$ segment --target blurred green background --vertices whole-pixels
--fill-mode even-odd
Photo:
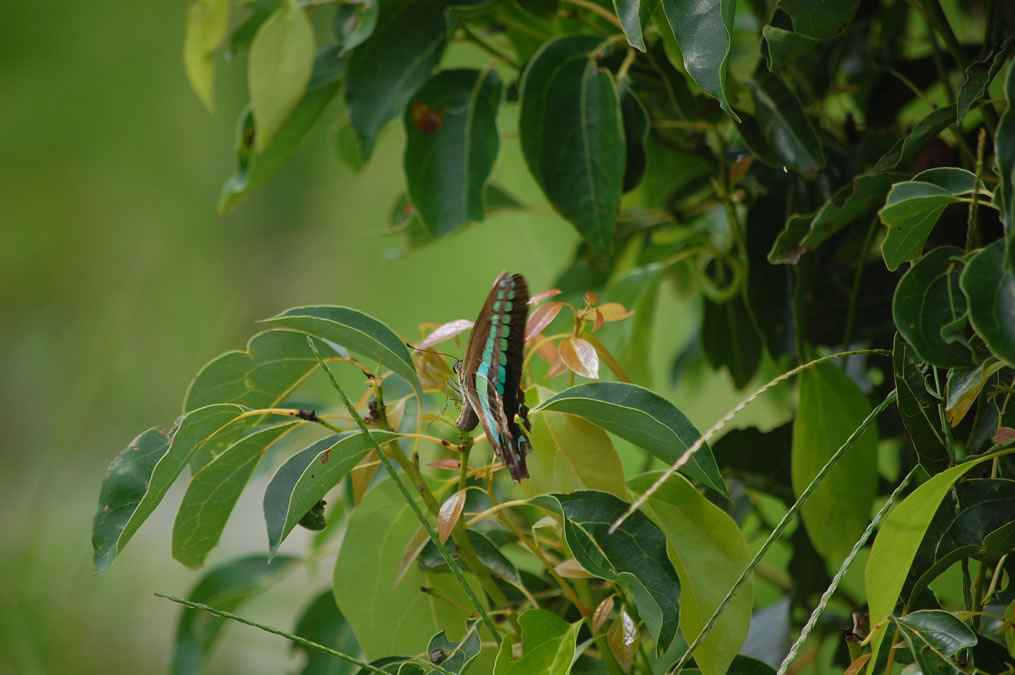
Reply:
[[[103,577],[92,572],[90,528],[105,467],[132,438],[151,425],[169,426],[179,413],[188,382],[204,363],[228,349],[242,348],[262,319],[295,304],[330,303],[354,306],[376,316],[410,339],[421,322],[471,318],[499,270],[525,272],[535,293],[546,288],[569,261],[576,237],[568,224],[551,214],[521,162],[516,135],[508,134],[493,178],[535,208],[536,213],[501,212],[467,231],[404,258],[392,255],[402,239],[383,236],[390,207],[402,189],[400,125],[389,125],[367,170],[357,177],[343,170],[327,144],[327,127],[342,114],[333,108],[291,164],[236,210],[221,217],[215,210],[220,188],[232,170],[233,127],[246,98],[243,59],[218,65],[217,114],[209,115],[189,88],[180,62],[186,2],[127,4],[101,0],[90,3],[7,3],[0,52],[0,149],[0,274],[3,443],[0,580],[0,673],[167,673],[177,608],[151,592],[184,595],[199,576],[170,559],[170,530],[182,487],[177,486]],[[282,640],[242,626],[229,626],[206,673],[276,673],[296,670],[299,660]],[[329,564],[295,576],[242,609],[245,615],[288,629],[296,618],[292,598],[308,598],[331,579]],[[209,564],[266,549],[257,486],[245,494]],[[723,377],[697,381],[675,399],[701,429],[736,402]],[[697,325],[683,320],[682,335],[667,340],[670,354]]]

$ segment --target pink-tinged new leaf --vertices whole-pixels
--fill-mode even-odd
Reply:
[[[456,524],[460,517],[466,501],[466,490],[459,490],[453,494],[441,505],[438,515],[438,533],[442,542],[446,542]]]
[[[602,600],[596,608],[593,614],[591,625],[591,629],[594,634],[599,632],[599,631],[609,618],[614,608],[615,603],[614,596],[610,595]]]
[[[562,292],[558,289],[551,289],[532,296],[527,303],[531,306],[535,305],[549,298],[560,294]]]
[[[620,303],[611,302],[600,305],[598,309],[601,313],[605,322],[612,322],[622,320],[632,316],[634,312],[627,309]]]
[[[472,322],[464,319],[460,319],[449,322],[440,325],[435,329],[423,340],[416,347],[416,349],[426,349],[449,339],[468,330],[473,326]]]
[[[534,310],[527,321],[525,338],[527,342],[537,335],[552,322],[564,306],[564,303],[552,302],[541,306]]]
[[[586,340],[572,336],[567,338],[559,344],[558,353],[564,364],[571,370],[577,374],[590,379],[598,379],[599,357],[594,347]]]

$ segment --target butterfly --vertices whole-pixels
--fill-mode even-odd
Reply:
[[[518,413],[526,428],[531,429],[520,383],[529,295],[527,283],[522,275],[504,273],[497,278],[474,324],[462,359],[454,365],[463,399],[463,408],[455,426],[468,433],[481,423],[488,440],[516,482],[529,477],[525,458],[532,450],[531,444],[515,420]]]

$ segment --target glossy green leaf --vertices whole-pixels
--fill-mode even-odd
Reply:
[[[630,80],[626,78],[619,83],[620,104],[626,147],[624,177],[622,191],[626,193],[636,188],[644,177],[647,165],[647,159],[645,147],[648,141],[649,123],[648,114],[641,102],[631,88]]]
[[[725,366],[732,378],[735,387],[739,390],[747,386],[755,376],[761,361],[762,351],[762,341],[755,329],[746,305],[739,294],[725,302],[719,303],[706,299],[701,329],[700,342],[705,356],[711,366],[715,369]]]
[[[996,356],[1011,365],[1015,364],[1015,270],[1005,267],[1005,240],[999,240],[982,249],[969,260],[960,278],[960,284],[968,303],[969,319],[977,333]]]
[[[966,314],[966,300],[959,288],[959,276],[962,264],[952,259],[964,254],[958,247],[942,246],[932,250],[915,263],[900,280],[893,299],[893,317],[898,331],[924,361],[939,367],[960,367],[973,365],[971,350],[964,342],[946,339],[944,332]]]
[[[730,516],[703,496],[681,476],[675,475],[653,494],[646,506],[648,512],[669,540],[668,551],[682,584],[680,622],[681,632],[689,642],[696,637],[751,559],[751,553],[741,532]],[[705,675],[727,673],[746,637],[750,622],[753,603],[753,583],[750,579],[726,608],[714,629],[695,652],[695,661]],[[658,474],[647,474],[631,480],[628,484],[634,492],[644,492],[658,479]]]
[[[442,631],[431,638],[426,653],[431,662],[439,666],[445,671],[457,674],[464,673],[469,667],[479,654],[481,648],[480,637],[478,632],[479,620],[473,619],[467,622],[465,638],[459,643],[447,638],[445,631]]]
[[[722,435],[712,446],[718,464],[724,472],[730,473],[747,486],[758,490],[792,504],[795,499],[792,493],[790,455],[789,449],[792,442],[792,425],[788,423],[764,432],[755,427],[743,429],[732,429]]]
[[[941,610],[921,610],[899,617],[892,617],[902,638],[906,640],[914,660],[923,673],[960,673],[966,670],[965,665],[958,662],[956,656],[959,651],[971,647],[977,643],[977,636],[968,626],[951,613]]]
[[[263,503],[268,535],[270,554],[275,555],[281,543],[305,514],[309,511],[369,453],[373,446],[370,440],[358,430],[332,436],[319,440],[290,458],[278,469],[266,488]],[[372,430],[371,435],[378,445],[399,437],[395,433],[379,430]]]
[[[496,122],[503,86],[496,72],[460,69],[441,71],[425,82],[412,97],[404,112],[404,124],[407,137],[403,165],[409,196],[423,225],[434,238],[440,238],[462,227],[469,221],[482,221],[484,216],[484,192],[499,151],[499,137]]]
[[[372,361],[378,362],[406,380],[421,399],[422,391],[413,363],[403,340],[386,325],[374,318],[357,310],[340,306],[318,305],[291,308],[265,321],[298,331],[339,345]]]
[[[595,576],[620,583],[632,593],[639,613],[651,634],[659,654],[668,648],[677,630],[681,584],[667,556],[665,536],[651,520],[640,512],[635,512],[612,534],[608,534],[609,525],[627,510],[628,504],[607,493],[592,491],[581,491],[568,494],[543,495],[529,501],[564,518],[564,535],[569,549],[584,569]]]
[[[1003,362],[991,357],[970,368],[954,368],[948,371],[945,400],[945,414],[946,420],[953,428],[959,424],[979,397],[983,388],[994,374],[1004,366]]]
[[[236,170],[223,187],[218,206],[220,212],[228,211],[244,199],[285,165],[306,138],[320,116],[336,96],[339,89],[344,63],[333,46],[320,50],[315,60],[312,74],[302,97],[274,134],[267,146],[255,153],[252,148],[259,134],[252,107],[248,106],[241,114],[237,125],[235,150],[236,160]]]
[[[789,168],[807,177],[813,177],[825,163],[822,145],[802,105],[795,95],[777,75],[771,72],[761,63],[747,84],[751,91],[755,106],[754,116],[746,115],[738,129],[745,143],[761,161],[777,169]]]
[[[556,492],[566,493],[582,489],[591,489],[609,492],[623,499],[628,498],[621,462],[611,441],[601,428],[579,417],[551,412],[531,415],[532,429],[529,436],[535,451],[526,458],[531,477],[519,485],[527,496]]]
[[[581,417],[612,433],[641,447],[668,464],[675,462],[683,452],[697,441],[700,435],[691,422],[670,402],[650,390],[631,384],[607,382],[597,382],[572,387],[541,403],[535,410],[555,411]],[[719,472],[711,452],[706,444],[681,468],[681,472],[723,495],[728,495],[725,484]]]
[[[882,245],[882,253],[888,270],[895,270],[903,262],[916,259],[920,254],[933,227],[947,206],[959,202],[959,196],[975,191],[975,175],[968,171],[953,167],[946,167],[927,170],[915,176],[913,180],[895,184],[889,193],[885,205],[878,213],[882,223],[888,227],[888,233]]]
[[[895,607],[912,563],[926,531],[939,505],[956,480],[975,466],[991,457],[985,456],[971,459],[968,463],[950,468],[935,475],[911,493],[893,510],[883,520],[872,547],[865,570],[865,587],[869,610],[869,620],[872,627],[888,617]],[[872,662],[876,662],[878,652],[885,634],[884,630],[879,630],[872,639]]]
[[[208,554],[217,544],[227,520],[248,481],[267,450],[285,434],[297,426],[297,421],[258,430],[236,441],[194,475],[189,484],[177,513],[173,528],[172,556],[186,567],[195,568],[203,565]]]
[[[299,559],[280,555],[270,565],[263,555],[254,555],[233,560],[216,567],[205,574],[187,596],[188,600],[205,604],[223,611],[232,611],[264,590],[293,568]],[[226,622],[224,618],[212,616],[199,609],[183,608],[177,626],[171,671],[173,675],[196,675],[200,672]]]
[[[821,40],[771,25],[767,25],[761,30],[768,47],[768,53],[772,68],[778,68],[793,64],[808,54]]]
[[[613,0],[614,9],[627,39],[628,44],[643,52],[647,51],[643,35],[643,28],[650,18],[660,0]]]
[[[333,24],[335,34],[338,39],[343,53],[348,53],[367,39],[373,32],[376,26],[378,14],[378,0],[356,0],[337,7]]]
[[[769,261],[773,263],[793,263],[804,253],[815,248],[845,227],[872,215],[878,207],[882,206],[893,183],[903,178],[904,174],[897,172],[878,173],[868,172],[856,176],[848,183],[839,188],[819,210],[811,215],[795,215],[790,219],[776,240],[769,255]]]
[[[1004,89],[1007,106],[999,121],[994,140],[995,148],[995,167],[999,182],[995,190],[995,201],[1000,211],[1000,218],[1005,227],[1007,244],[1006,269],[1015,271],[1015,64],[1009,67]]]
[[[965,68],[965,78],[958,94],[956,107],[957,111],[956,122],[961,123],[971,106],[985,95],[990,84],[1008,57],[1015,39],[1009,37],[995,44],[984,58],[974,62]]]
[[[300,615],[294,630],[294,634],[351,656],[357,656],[360,650],[356,637],[348,623],[337,607],[331,590],[327,589],[313,599]],[[293,651],[303,651],[306,656],[306,663],[298,675],[352,675],[359,670],[357,666],[304,646],[293,643],[292,647]]]
[[[464,628],[467,616],[456,607],[471,607],[470,600],[453,575],[425,572],[412,565],[396,587],[395,580],[407,544],[420,525],[398,488],[388,478],[372,487],[350,517],[334,569],[333,590],[338,606],[351,626],[367,659],[400,654],[416,654],[439,630],[450,630],[452,639],[459,638],[450,627]],[[434,588],[434,593],[422,592],[421,587]]]
[[[852,19],[860,3],[860,0],[828,0],[816,3],[811,0],[779,0],[777,6],[791,16],[794,30],[799,33],[817,39],[825,39],[841,33],[847,26]]]
[[[927,389],[924,375],[920,370],[921,361],[912,348],[900,336],[896,336],[893,352],[893,364],[898,408],[903,422],[909,434],[921,465],[932,475],[946,468],[950,462],[938,412],[940,401],[935,399]]]
[[[483,533],[475,530],[467,530],[468,536],[477,558],[495,575],[515,584],[521,584],[521,579],[518,570],[512,562],[505,556],[491,539]],[[418,567],[425,571],[437,571],[448,572],[447,563],[436,547],[432,540],[428,540],[418,556]],[[455,560],[461,560],[456,544],[452,539],[444,544]]]
[[[254,142],[257,153],[263,152],[275,134],[293,111],[304,94],[312,74],[316,49],[313,28],[304,12],[295,0],[287,0],[258,30],[251,45],[248,67],[248,83],[257,133]]]
[[[794,491],[798,496],[828,460],[870,413],[872,408],[865,395],[842,370],[832,364],[821,364],[800,374],[799,403],[793,429],[792,462],[792,476]],[[872,505],[877,492],[877,453],[878,437],[876,427],[871,426],[858,438],[850,449],[828,473],[801,509],[801,516],[808,535],[817,551],[825,558],[840,559],[845,557],[870,521]]]
[[[611,249],[623,181],[625,160],[624,137],[620,106],[611,73],[598,65],[597,51],[602,45],[602,38],[588,35],[571,35],[550,41],[531,59],[522,77],[519,125],[522,151],[529,170],[554,208],[573,225],[587,242],[600,251],[607,252]]]
[[[732,28],[736,5],[735,0],[662,0],[661,2],[668,24],[680,47],[686,71],[705,92],[717,99],[724,111],[736,121],[741,121],[727,100],[725,82],[730,52]]]
[[[307,344],[305,335],[299,332],[275,329],[258,333],[249,340],[245,350],[233,350],[213,359],[200,370],[190,385],[185,398],[184,409],[189,411],[214,403],[236,403],[253,409],[274,407],[286,399],[305,378],[319,367],[319,363]],[[320,345],[322,356],[327,359],[343,356],[329,345]]]
[[[183,415],[169,434],[161,429],[150,429],[139,436],[110,464],[100,490],[99,505],[93,524],[94,565],[98,574],[105,571],[141,525],[160,503],[174,481],[197,453],[204,451],[213,456],[216,449],[224,448],[242,428],[244,422],[233,424],[246,409],[238,405],[223,404],[208,406]]]
[[[521,658],[512,661],[513,646],[510,639],[506,639],[501,643],[494,669],[494,675],[527,675],[531,673],[540,673],[548,675],[565,675],[570,672],[575,651],[578,632],[582,625],[580,621],[571,625],[557,615],[545,610],[537,609],[528,609],[517,618],[522,628],[521,643]]]
[[[188,8],[186,34],[184,44],[184,65],[191,86],[208,109],[214,111],[214,52],[225,36],[229,22],[230,0],[197,0]]]
[[[875,167],[874,172],[887,171],[909,163],[930,141],[936,137],[955,120],[955,106],[950,106],[935,110],[915,124],[909,134],[894,145],[890,151],[880,158]]]

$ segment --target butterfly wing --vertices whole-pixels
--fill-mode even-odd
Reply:
[[[456,424],[459,428],[469,431],[481,422],[490,443],[509,469],[513,479],[517,481],[529,477],[524,457],[531,451],[531,446],[514,419],[520,411],[527,425],[524,396],[520,386],[529,293],[525,277],[503,273],[497,279],[473,327],[463,360],[457,366],[464,402],[462,412]]]

